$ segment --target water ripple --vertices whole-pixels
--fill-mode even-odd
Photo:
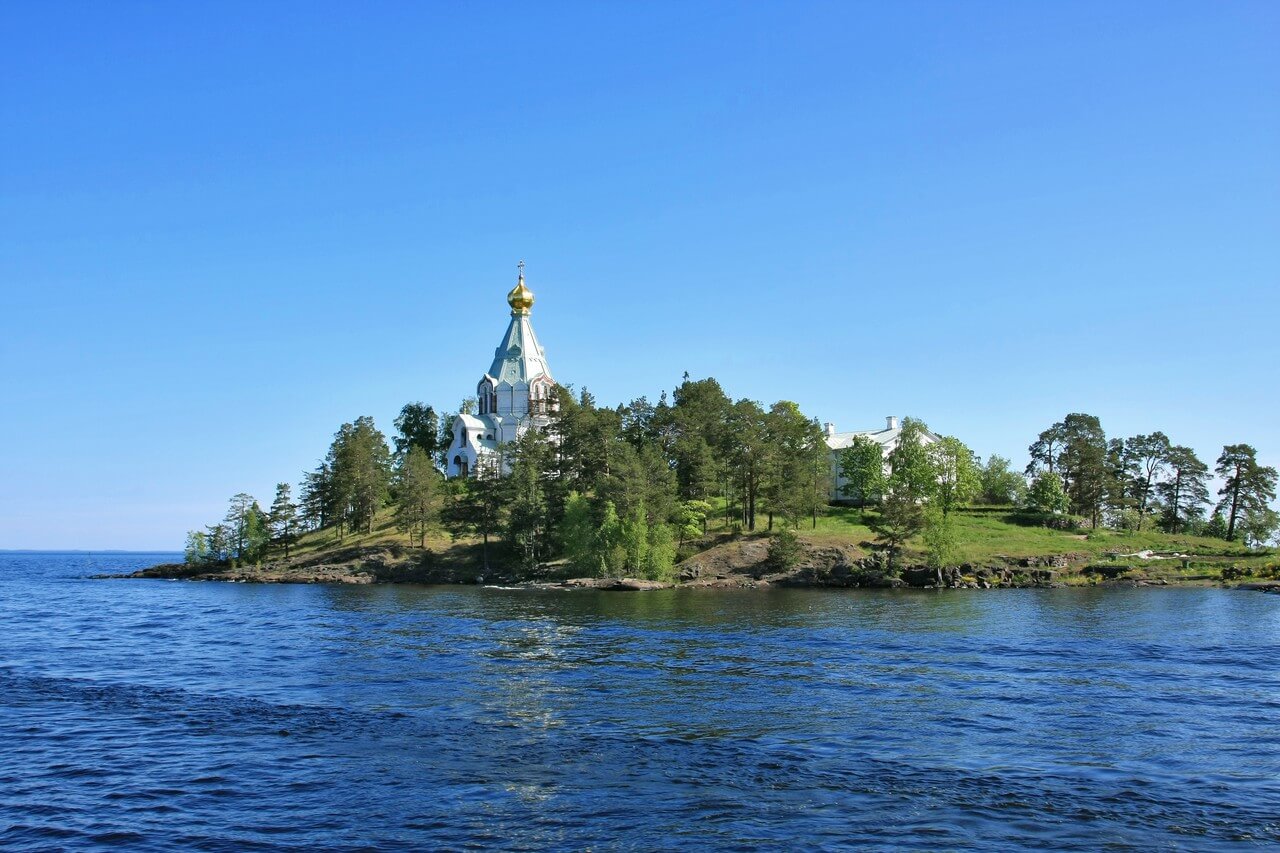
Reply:
[[[853,592],[669,592],[641,595],[427,587],[295,587],[85,580],[86,575],[155,562],[138,556],[0,555],[0,846],[22,849],[344,850],[491,847],[507,849],[925,849],[1050,847],[1063,850],[1256,848],[1280,843],[1280,646],[1280,598],[1212,590],[962,592],[924,595]]]

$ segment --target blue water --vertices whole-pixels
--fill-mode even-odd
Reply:
[[[347,587],[87,580],[90,573],[124,571],[157,562],[158,555],[0,554],[0,844],[13,848],[269,850],[499,847],[507,849],[1009,848],[1263,849],[1280,844],[1280,596],[1218,590],[788,591],[539,592],[455,587]]]

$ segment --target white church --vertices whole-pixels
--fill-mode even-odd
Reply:
[[[515,440],[529,428],[548,426],[555,401],[555,382],[547,364],[545,353],[534,332],[530,318],[535,295],[525,286],[522,260],[517,285],[508,293],[507,300],[511,308],[510,322],[488,370],[481,378],[476,389],[477,413],[457,415],[452,428],[452,444],[448,451],[446,477],[467,476],[485,464],[498,464],[500,447]]]
[[[556,404],[554,379],[548,366],[545,353],[534,332],[530,317],[535,295],[525,284],[521,260],[517,284],[506,296],[512,312],[510,322],[488,370],[480,379],[476,390],[477,414],[459,414],[452,425],[452,443],[448,451],[446,477],[468,476],[484,465],[500,465],[500,446],[513,442],[528,429],[547,427]],[[897,445],[901,432],[899,418],[889,415],[883,429],[837,433],[832,422],[825,425],[825,440],[830,449],[833,473],[830,495],[833,500],[842,499],[841,487],[847,482],[839,473],[838,454],[860,436],[878,442],[886,458]],[[937,441],[937,436],[927,432],[923,440],[929,444]]]

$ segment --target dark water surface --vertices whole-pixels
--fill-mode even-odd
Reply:
[[[1273,848],[1280,843],[1280,596],[1216,590],[1032,590],[889,593],[826,591],[539,592],[457,587],[268,586],[158,581],[90,581],[83,576],[153,564],[155,555],[0,554],[0,845],[18,848],[256,849],[496,847],[522,849],[962,848],[1152,849]]]

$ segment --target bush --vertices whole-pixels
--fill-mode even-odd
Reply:
[[[1243,578],[1249,576],[1250,572],[1248,568],[1237,565],[1230,565],[1222,568],[1221,575],[1223,581],[1229,581],[1238,580]]]
[[[789,529],[783,528],[772,536],[768,549],[767,566],[776,571],[787,571],[798,565],[803,555],[803,549],[795,533]]]

